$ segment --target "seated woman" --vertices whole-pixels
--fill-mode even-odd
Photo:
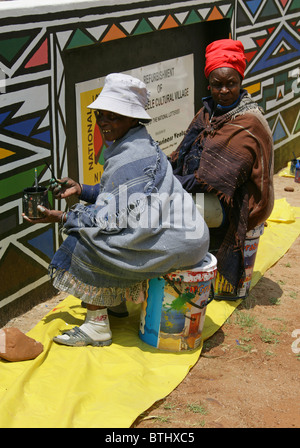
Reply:
[[[144,109],[149,99],[145,84],[132,76],[115,73],[107,76],[101,93],[89,107],[95,109],[97,124],[108,142],[112,142],[105,151],[104,157],[105,161],[103,174],[99,185],[88,187],[68,178],[61,179],[53,191],[57,198],[65,198],[75,194],[91,205],[78,203],[67,213],[43,208],[44,218],[32,220],[24,216],[29,222],[62,222],[64,230],[68,236],[55,254],[50,265],[50,272],[54,279],[54,286],[75,296],[86,304],[87,314],[84,324],[54,338],[57,343],[73,346],[92,345],[98,346],[111,345],[112,337],[106,308],[117,308],[126,300],[142,301],[147,287],[146,280],[180,269],[186,269],[201,265],[209,247],[209,231],[192,199],[173,175],[172,168],[165,155],[148,133],[143,123],[152,120]]]
[[[182,142],[170,157],[174,173],[189,193],[205,193],[205,201],[218,198],[219,207],[223,212],[224,218],[222,223],[210,226],[210,252],[215,254],[218,264],[218,272],[229,282],[233,289],[233,299],[236,300],[237,289],[245,277],[244,256],[244,244],[246,233],[265,221],[271,213],[274,201],[273,188],[273,146],[271,133],[261,109],[241,86],[246,65],[243,44],[230,38],[212,42],[206,49],[205,75],[208,79],[211,95],[203,99],[203,106],[196,115],[190,125]]]

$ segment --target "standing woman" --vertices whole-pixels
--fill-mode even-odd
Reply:
[[[203,106],[193,119],[183,140],[176,151],[172,153],[170,158],[174,173],[186,190],[191,193],[204,193],[207,205],[211,201],[217,201],[223,215],[223,223],[217,226],[209,226],[211,242],[210,252],[215,253],[218,263],[218,271],[232,286],[235,292],[245,277],[244,258],[243,252],[246,233],[264,222],[271,213],[274,204],[273,183],[273,146],[271,133],[261,109],[241,86],[246,65],[243,44],[230,38],[212,42],[206,49],[205,75],[208,79],[211,95],[203,99]]]

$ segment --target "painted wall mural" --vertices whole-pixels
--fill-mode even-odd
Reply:
[[[247,59],[247,64],[245,86],[251,94],[263,108],[270,127],[272,131],[275,151],[276,168],[282,167],[291,156],[293,151],[299,153],[300,114],[299,107],[300,79],[300,48],[299,33],[300,29],[299,14],[299,3],[294,0],[251,0],[238,3],[236,18],[236,37],[244,43]]]
[[[49,2],[40,1],[35,8],[25,7],[26,2],[17,1],[22,6],[17,9],[13,2],[0,2],[0,166],[1,171],[0,186],[0,309],[12,303],[34,289],[49,281],[47,273],[48,263],[60,242],[58,226],[36,224],[32,226],[22,222],[22,190],[34,184],[34,173],[37,169],[39,184],[47,186],[52,175],[46,163],[53,167],[57,177],[66,176],[68,163],[66,139],[65,82],[63,55],[66,50],[85,46],[98,45],[105,42],[206,21],[230,19],[232,36],[242,41],[246,50],[247,66],[244,85],[264,109],[273,135],[277,167],[286,162],[294,150],[299,156],[300,128],[299,93],[300,89],[300,45],[299,41],[300,19],[299,0],[162,1],[156,0],[139,2],[113,1],[82,1],[77,4]]]

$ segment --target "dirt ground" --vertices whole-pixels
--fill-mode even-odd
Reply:
[[[300,390],[299,386],[300,358],[300,284],[299,271],[300,236],[290,249],[275,265],[270,268],[252,290],[250,295],[235,311],[226,322],[205,344],[198,361],[178,387],[168,395],[138,417],[132,427],[139,428],[300,428]],[[38,305],[25,314],[10,321],[6,326],[15,326],[24,332],[28,331],[67,295],[58,295]],[[291,205],[300,207],[300,184],[296,184],[292,178],[286,178],[274,175],[275,195],[277,199],[285,197]],[[292,187],[295,191],[286,191],[285,187]]]

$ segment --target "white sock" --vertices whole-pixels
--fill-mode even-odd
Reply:
[[[87,310],[86,318],[85,321],[79,328],[87,334],[91,338],[95,341],[106,341],[112,338],[112,333],[111,333],[109,321],[107,313],[107,308],[103,309],[93,310]],[[60,339],[67,340],[71,337],[65,334],[64,334],[59,336]]]
[[[93,310],[87,310],[86,318],[84,324],[81,325],[80,328],[83,331],[95,341],[105,341],[112,338],[112,334],[110,328],[109,320],[107,312],[107,308],[103,309]]]

